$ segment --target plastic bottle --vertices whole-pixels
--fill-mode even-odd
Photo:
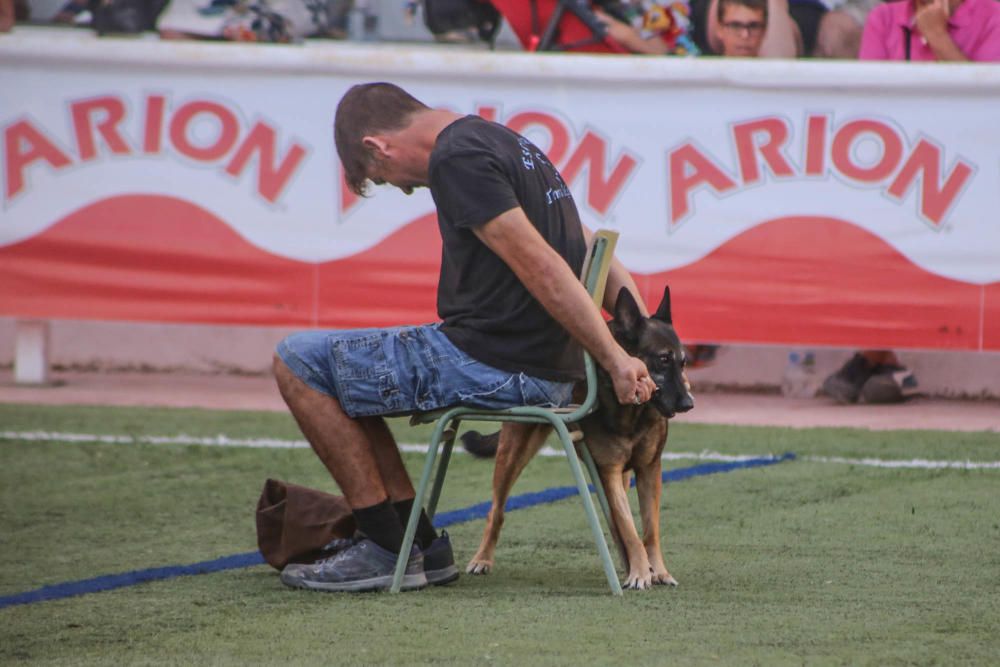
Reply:
[[[801,352],[793,351],[788,354],[788,362],[782,380],[781,388],[783,396],[794,398],[811,398],[816,395],[818,387],[814,354],[810,351]]]

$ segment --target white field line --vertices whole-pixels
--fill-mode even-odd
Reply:
[[[869,458],[850,458],[836,457],[804,456],[800,459],[811,462],[843,464],[874,467],[889,468],[953,469],[1000,469],[1000,461],[986,462],[933,460],[922,459],[900,460],[888,460]]]
[[[211,437],[199,437],[182,434],[174,436],[143,436],[90,434],[38,431],[0,431],[0,440],[37,441],[75,443],[144,444],[172,444],[264,448],[309,448],[306,440],[289,440],[269,438],[232,438],[222,434]],[[799,460],[811,462],[886,468],[919,469],[1000,469],[1000,461],[984,462],[948,460],[854,458],[811,456],[800,456]],[[767,454],[730,455],[706,450],[701,452],[668,452],[663,454],[663,460],[702,460],[726,462],[736,462],[772,456]],[[402,443],[399,448],[405,452],[426,453],[429,445],[423,444]],[[540,456],[565,456],[562,450],[546,446],[539,451]],[[455,453],[467,454],[462,448],[456,448]]]

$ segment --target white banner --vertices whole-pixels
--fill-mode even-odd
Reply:
[[[618,255],[637,275],[656,276],[696,265],[727,246],[731,254],[751,241],[767,245],[749,266],[766,267],[775,256],[806,249],[809,233],[784,246],[801,225],[818,224],[817,244],[831,243],[830,252],[847,253],[852,242],[866,246],[858,256],[879,257],[894,253],[918,274],[980,288],[972,338],[988,338],[988,301],[1000,276],[1000,66],[946,66],[881,63],[742,61],[478,52],[433,46],[322,44],[275,46],[84,39],[49,39],[45,31],[19,31],[0,40],[0,124],[3,134],[3,198],[0,249],[15,247],[100,202],[132,196],[138,208],[176,200],[203,212],[260,251],[288,260],[315,264],[338,261],[374,249],[395,232],[434,213],[426,190],[408,197],[388,187],[375,188],[373,197],[359,200],[342,189],[331,130],[336,103],[352,84],[376,79],[396,82],[430,105],[488,117],[522,132],[547,152],[570,185],[586,224],[622,230]],[[898,285],[889,298],[906,294],[906,285]]]

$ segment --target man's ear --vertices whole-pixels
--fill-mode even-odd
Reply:
[[[660,320],[668,324],[672,324],[671,306],[670,297],[670,291],[669,286],[665,286],[662,300],[656,312],[652,317]]]
[[[638,330],[643,320],[641,312],[631,292],[627,288],[622,287],[619,292],[616,300],[614,318],[621,328],[622,332],[634,339],[638,335]]]
[[[388,147],[388,143],[384,137],[375,135],[367,135],[362,138],[362,145],[371,152],[371,153],[376,159],[383,160],[387,155]]]

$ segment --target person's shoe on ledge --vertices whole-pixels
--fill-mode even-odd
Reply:
[[[917,394],[919,390],[917,379],[912,371],[898,364],[887,364],[876,367],[872,375],[865,383],[860,392],[860,398],[864,403],[875,404],[882,404],[899,403]]]
[[[892,350],[863,350],[858,352],[836,372],[825,379],[822,388],[822,392],[841,403],[855,403],[860,401],[871,404],[885,404],[901,402],[917,394],[917,381],[912,371],[902,365]]]
[[[874,366],[861,353],[857,353],[837,371],[826,378],[823,383],[822,388],[823,393],[840,403],[847,404],[857,402],[861,392],[862,388],[874,372]]]

